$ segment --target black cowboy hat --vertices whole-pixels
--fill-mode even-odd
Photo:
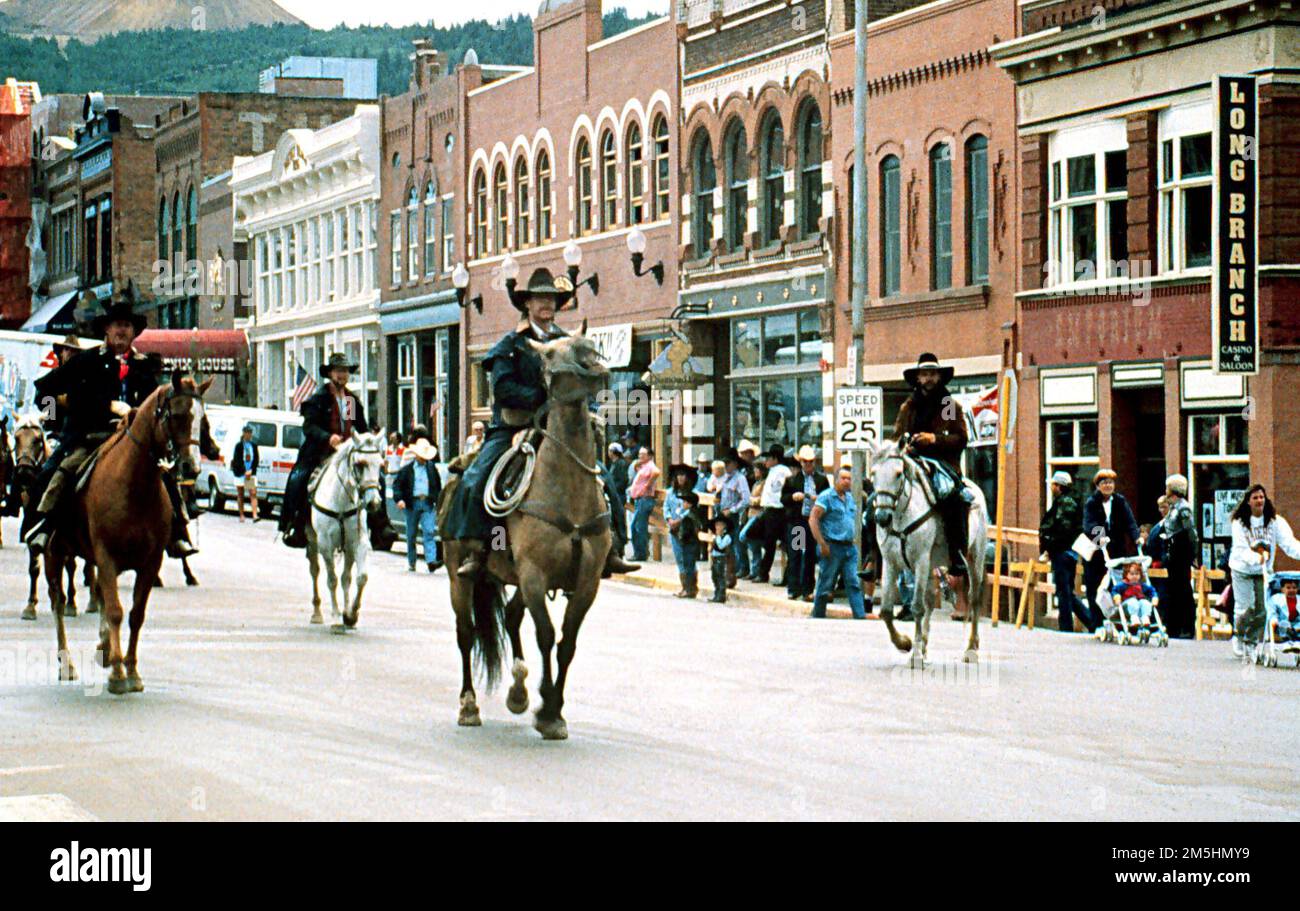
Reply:
[[[687,489],[693,488],[698,479],[698,470],[696,467],[681,463],[670,464],[667,475],[670,481],[675,478],[678,473],[687,475]]]
[[[726,533],[731,533],[734,527],[731,517],[724,513],[717,513],[710,520],[710,527],[719,522],[724,523]]]
[[[135,311],[136,297],[133,283],[129,281],[126,288],[114,297],[104,312],[94,317],[92,321],[92,329],[98,335],[103,336],[109,324],[118,321],[127,321],[131,323],[137,337],[147,326],[147,317]]]
[[[785,462],[785,452],[784,447],[780,444],[773,444],[764,456],[775,460],[779,463]]]
[[[572,284],[566,276],[556,277],[545,267],[539,267],[533,271],[524,290],[511,296],[511,301],[518,310],[525,313],[527,300],[534,296],[549,296],[554,297],[557,309],[562,308],[574,292]]]
[[[906,369],[903,374],[904,380],[910,386],[915,386],[919,372],[926,369],[939,371],[940,377],[940,383],[946,385],[954,377],[954,368],[941,366],[933,353],[927,353],[919,355],[917,367]]]
[[[345,355],[339,352],[335,352],[331,354],[326,362],[320,365],[319,372],[322,377],[328,378],[330,370],[344,368],[355,374],[359,369],[359,365],[350,363]]]
[[[745,465],[749,463],[741,456],[735,447],[730,447],[723,459],[724,463],[734,462],[738,465]]]

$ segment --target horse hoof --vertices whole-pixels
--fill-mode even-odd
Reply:
[[[358,612],[350,615],[345,614],[343,618],[343,625],[350,629],[355,628],[359,618]]]
[[[99,606],[97,602],[92,601],[88,606],[86,610],[86,614],[95,614],[99,613]]]
[[[21,620],[34,621],[37,619],[37,611],[33,605],[29,605],[21,612]]]
[[[126,677],[114,677],[110,676],[107,682],[106,688],[110,694],[117,695],[123,695],[130,692],[130,686]]]
[[[74,666],[70,663],[61,664],[59,672],[59,680],[62,682],[70,682],[78,680],[78,675]]]
[[[65,619],[75,617],[79,614],[76,605],[70,602],[69,604],[65,605],[63,613]]]
[[[978,652],[974,649],[968,649],[963,656],[963,663],[974,664],[978,663]]]
[[[906,653],[911,651],[913,646],[911,639],[906,636],[900,636],[899,640],[895,644],[896,648],[901,652]]]
[[[526,688],[522,686],[512,686],[509,691],[507,696],[506,705],[509,711],[513,714],[520,715],[527,711],[529,704],[529,696]]]
[[[139,674],[133,671],[127,675],[126,682],[127,692],[137,693],[143,692],[145,688],[142,679]]]
[[[310,622],[313,625],[319,625],[323,624],[323,617],[318,613],[312,615]]]
[[[917,652],[913,652],[909,660],[909,668],[916,670],[923,670],[925,666],[925,658]]]
[[[330,633],[337,635],[345,635],[348,631],[348,627],[341,623],[333,623],[330,627]]]
[[[186,585],[192,587],[199,585],[199,581],[195,578],[186,578]]]
[[[534,727],[542,736],[546,740],[566,740],[568,735],[566,722],[561,718],[543,720],[539,717],[534,720]]]
[[[481,720],[475,697],[472,693],[467,693],[461,697],[458,724],[462,726],[476,727],[481,725]]]

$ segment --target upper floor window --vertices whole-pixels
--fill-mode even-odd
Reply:
[[[481,258],[487,254],[488,234],[488,199],[486,175],[480,168],[475,177],[474,188],[474,255]]]
[[[804,104],[799,132],[800,192],[800,207],[802,215],[800,222],[800,237],[809,237],[820,230],[823,207],[822,167],[823,159],[823,145],[822,122],[820,111],[815,102],[809,101]]]
[[[617,211],[618,193],[617,178],[618,180],[617,152],[613,134],[607,131],[603,136],[601,142],[601,176],[603,201],[602,210],[602,229],[609,229],[615,226],[618,220]]]
[[[408,192],[407,205],[407,219],[408,279],[415,282],[419,277],[419,195],[417,190],[413,185]],[[362,246],[360,242],[360,214],[359,209],[354,217],[356,241],[353,245],[353,250],[360,250]]]
[[[901,281],[901,174],[900,160],[897,156],[889,155],[880,163],[880,224],[881,230],[880,253],[880,293],[883,298],[899,294]]]
[[[438,208],[438,200],[436,184],[430,180],[426,185],[423,202],[424,224],[424,272],[426,276],[431,276],[437,273],[437,251],[438,235],[436,229],[436,219]]]
[[[626,149],[627,187],[627,208],[629,224],[639,224],[645,220],[646,208],[645,189],[646,191],[644,149],[642,135],[639,125],[633,122],[628,132]]]
[[[762,176],[760,227],[764,244],[770,245],[780,240],[784,223],[785,195],[785,151],[784,132],[780,117],[775,111],[771,111],[766,117],[761,134],[761,147],[760,168]]]
[[[529,234],[531,207],[530,181],[527,160],[521,156],[516,162],[514,174],[515,182],[515,212],[514,243],[515,249],[521,249],[529,244]]]
[[[693,159],[693,188],[692,239],[696,258],[703,258],[710,253],[713,236],[713,199],[716,186],[716,168],[711,143],[702,129],[695,145]]]
[[[441,202],[441,212],[443,235],[443,271],[451,271],[456,256],[455,241],[455,229],[452,198],[444,198]]]
[[[158,257],[161,261],[167,259],[168,252],[167,229],[168,231],[169,213],[168,203],[165,195],[160,202],[157,233],[158,235]]]
[[[536,167],[537,183],[537,197],[536,201],[537,213],[537,242],[543,243],[553,238],[553,221],[551,195],[552,191],[552,178],[551,165],[547,151],[543,148],[538,154]]]
[[[494,251],[499,253],[507,250],[508,238],[509,208],[508,186],[505,164],[500,162],[495,169],[493,181],[493,191],[495,214]]]
[[[1169,109],[1160,115],[1159,192],[1159,272],[1172,273],[1212,266],[1212,133],[1207,130],[1210,112],[1207,104]]]
[[[1043,265],[1048,285],[1118,276],[1121,268],[1127,268],[1127,137],[1124,123],[1116,121],[1059,133],[1050,139],[1049,172],[1048,261]]]
[[[187,200],[187,209],[186,218],[187,224],[185,248],[187,262],[195,262],[197,258],[198,203],[196,189],[192,186],[188,189]]]
[[[966,219],[967,285],[973,285],[987,282],[989,273],[989,192],[988,141],[984,135],[976,135],[967,140],[965,147],[966,189]]]
[[[173,194],[172,207],[173,218],[172,223],[172,240],[171,251],[173,258],[182,251],[183,235],[185,223],[183,205],[179,192]]]
[[[654,218],[659,219],[668,218],[670,211],[670,171],[672,163],[669,152],[669,135],[667,119],[661,115],[656,117],[653,125],[654,147],[654,193],[655,203]]]
[[[952,156],[950,145],[945,142],[941,142],[930,151],[931,255],[931,288],[936,290],[952,287]]]
[[[592,230],[593,222],[593,167],[590,143],[584,136],[579,141],[575,158],[577,178],[577,204],[576,229],[579,234],[587,234]]]
[[[743,249],[748,219],[748,201],[749,159],[744,128],[737,121],[728,133],[725,143],[725,165],[727,186],[725,242],[732,251]]]

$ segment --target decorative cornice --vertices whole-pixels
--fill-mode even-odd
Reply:
[[[868,95],[878,95],[913,85],[949,77],[987,65],[993,59],[988,49],[982,48],[977,50],[935,61],[873,79],[868,82]],[[852,104],[854,90],[851,84],[832,90],[832,97],[835,104],[841,106]]]

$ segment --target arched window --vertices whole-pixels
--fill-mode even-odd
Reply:
[[[164,195],[160,201],[157,232],[158,236],[158,256],[159,260],[166,260],[168,256],[168,247],[167,234],[169,219],[169,210],[166,196]]]
[[[710,254],[713,236],[713,199],[716,186],[716,170],[711,143],[702,128],[696,141],[692,158],[693,192],[692,234],[695,258],[704,258]]]
[[[506,250],[508,243],[509,201],[507,175],[505,163],[498,163],[494,172],[493,185],[493,192],[495,212],[494,252],[502,252]]]
[[[172,234],[171,253],[174,260],[182,251],[184,225],[185,221],[183,204],[179,192],[175,192],[172,198]]]
[[[423,203],[424,250],[424,273],[426,277],[435,275],[437,271],[437,243],[439,235],[436,229],[436,220],[438,208],[438,196],[436,183],[431,179],[426,185]]]
[[[626,147],[627,189],[627,211],[629,224],[638,224],[645,221],[646,209],[645,188],[646,190],[644,148],[641,130],[638,124],[633,123],[628,131]]]
[[[988,141],[984,135],[974,135],[966,142],[965,151],[966,183],[966,235],[967,257],[967,284],[972,285],[987,282],[989,274],[989,196]]]
[[[667,119],[660,115],[655,118],[652,129],[654,141],[654,219],[662,219],[670,216],[670,179],[671,159],[669,153],[669,133]]]
[[[531,201],[530,184],[527,160],[521,156],[516,162],[514,172],[515,185],[514,189],[515,205],[514,245],[516,249],[521,249],[528,245],[531,209]]]
[[[952,283],[952,155],[950,146],[944,141],[935,146],[930,152],[931,252],[931,287],[936,290],[950,287]]]
[[[579,141],[575,158],[576,163],[578,204],[577,211],[577,230],[579,234],[588,234],[593,228],[593,180],[591,147],[585,135]]]
[[[419,207],[420,197],[417,187],[413,185],[408,189],[407,198],[406,229],[407,233],[407,276],[410,281],[417,281],[420,275],[419,266]]]
[[[769,245],[779,241],[784,221],[785,189],[785,152],[784,133],[779,114],[772,110],[765,119],[762,133],[760,166],[762,177],[760,224],[764,245]]]
[[[822,179],[823,147],[822,122],[820,111],[815,102],[809,101],[804,104],[799,123],[800,217],[800,237],[811,236],[820,230],[823,194]]]
[[[187,211],[186,215],[187,227],[185,245],[185,251],[187,263],[191,263],[197,261],[197,240],[198,212],[197,191],[192,185],[187,192]]]
[[[748,220],[748,183],[749,175],[748,152],[744,127],[736,120],[727,133],[724,146],[724,162],[727,191],[725,243],[731,251],[743,249]]]
[[[549,156],[546,150],[542,149],[538,155],[536,165],[537,186],[536,190],[537,238],[538,243],[549,241],[553,236],[553,225],[551,196],[552,192],[552,174]]]
[[[487,255],[488,237],[488,198],[486,176],[481,168],[476,174],[474,184],[474,242],[475,246],[474,256],[481,258]]]
[[[900,289],[901,263],[901,171],[899,158],[891,154],[880,163],[880,225],[881,229],[880,250],[880,295],[886,297],[897,294]]]
[[[612,132],[607,131],[602,135],[601,144],[602,218],[601,229],[609,229],[617,225],[618,219],[617,207],[618,195],[617,178],[618,174],[616,146]]]

